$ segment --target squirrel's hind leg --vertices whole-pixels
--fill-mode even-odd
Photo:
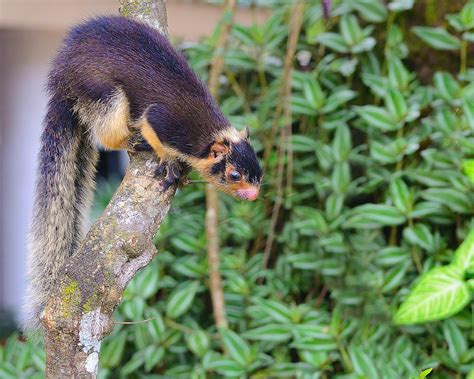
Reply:
[[[124,91],[120,88],[116,87],[109,92],[106,99],[100,98],[98,100],[82,99],[78,100],[73,109],[78,115],[81,121],[86,125],[93,141],[106,148],[113,150],[128,149],[128,141],[131,135],[130,124],[130,116],[129,103]]]

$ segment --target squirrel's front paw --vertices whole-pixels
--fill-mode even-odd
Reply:
[[[127,146],[127,150],[130,152],[150,151],[153,149],[152,148],[146,141],[140,133],[132,133],[132,134],[128,140]]]
[[[161,176],[165,175],[165,179],[163,184],[165,192],[171,185],[177,184],[184,178],[189,170],[187,166],[179,161],[173,160],[163,160],[161,159],[158,167],[155,172],[155,176]]]

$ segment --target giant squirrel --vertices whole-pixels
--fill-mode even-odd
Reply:
[[[166,172],[165,187],[180,179],[183,164],[195,169],[208,181],[223,191],[241,199],[254,200],[258,195],[261,179],[261,170],[255,153],[248,140],[248,130],[239,133],[227,120],[206,88],[184,59],[158,31],[142,23],[117,16],[95,18],[72,28],[52,63],[47,85],[49,100],[41,140],[38,174],[32,224],[29,239],[28,274],[30,279],[26,302],[25,330],[36,330],[39,326],[39,317],[54,286],[58,271],[68,257],[73,254],[82,238],[85,212],[90,205],[95,184],[94,179],[98,154],[96,144],[110,149],[144,150],[151,149],[160,157],[160,172]]]

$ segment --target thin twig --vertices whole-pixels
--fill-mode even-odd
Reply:
[[[292,11],[290,28],[290,32],[287,44],[287,50],[284,63],[284,68],[281,92],[281,102],[284,114],[285,127],[281,128],[280,132],[276,186],[276,199],[272,211],[270,227],[265,246],[262,264],[264,268],[267,267],[275,237],[275,232],[279,214],[283,201],[284,196],[283,185],[283,178],[285,163],[285,158],[287,152],[292,154],[291,147],[289,149],[291,133],[291,109],[290,104],[293,61],[301,28],[305,5],[303,0],[298,0]],[[292,170],[292,164],[287,168]],[[287,178],[292,179],[292,175]],[[275,117],[279,117],[278,113]]]
[[[129,325],[145,323],[155,319],[155,317],[151,317],[149,318],[144,320],[134,321],[115,321],[114,324],[118,324]]]
[[[327,286],[328,285],[324,285],[316,301],[315,306],[316,309],[319,309],[322,304],[325,297],[329,289]]]
[[[218,218],[219,206],[217,190],[210,185],[206,185],[206,218],[207,252],[210,282],[210,291],[213,308],[214,316],[217,328],[227,328],[228,324],[225,310],[224,295],[222,287],[222,279],[219,267],[219,243]],[[231,29],[236,0],[228,0],[225,6],[223,23],[221,25],[221,32],[212,58],[209,76],[209,88],[210,92],[217,101],[219,88],[219,78],[223,71],[224,63],[224,51]]]

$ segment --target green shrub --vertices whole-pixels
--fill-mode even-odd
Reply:
[[[474,378],[473,318],[472,311],[473,246],[466,244],[469,263],[454,274],[464,290],[461,302],[449,296],[437,305],[440,310],[433,319],[405,314],[424,279],[455,263],[454,252],[473,228],[474,185],[468,178],[474,156],[474,69],[471,56],[474,28],[474,2],[468,2],[460,13],[447,16],[447,25],[427,27],[410,0],[384,2],[376,0],[342,0],[333,2],[329,20],[324,18],[320,1],[308,2],[303,27],[299,38],[291,87],[293,181],[285,186],[283,208],[277,224],[277,237],[268,267],[263,266],[263,245],[269,229],[271,207],[276,198],[277,137],[269,141],[279,97],[291,6],[276,6],[272,15],[263,26],[233,26],[231,46],[225,57],[225,80],[220,97],[223,110],[238,128],[250,124],[252,140],[262,158],[265,145],[273,147],[266,162],[263,198],[252,205],[221,196],[220,234],[223,283],[230,330],[216,331],[209,293],[204,224],[204,188],[195,183],[180,191],[157,237],[159,256],[131,282],[116,315],[116,321],[152,320],[132,325],[119,324],[103,344],[101,355],[101,377],[195,378],[220,377],[283,378],[422,378],[433,368],[429,378]],[[185,50],[192,64],[205,79],[218,32],[210,39]],[[438,276],[421,296],[434,296],[444,285]],[[404,301],[397,317],[399,323],[419,322],[411,326],[397,325],[393,318]],[[439,59],[442,69],[431,64]]]

